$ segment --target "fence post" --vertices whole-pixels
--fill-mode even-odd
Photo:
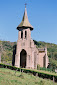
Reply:
[[[21,73],[21,68],[20,71]]]
[[[38,76],[38,73],[36,73],[36,76]]]
[[[53,85],[54,85],[54,75],[53,77]]]
[[[16,69],[15,72],[14,76],[15,74],[16,76],[16,73],[18,69]],[[17,66],[17,65],[16,64],[16,66]]]

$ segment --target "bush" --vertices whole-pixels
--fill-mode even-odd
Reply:
[[[29,69],[22,68],[18,68],[13,66],[2,64],[0,64],[0,68],[9,68],[7,69],[15,70],[19,71],[22,70],[20,71],[24,70],[22,71],[26,73],[30,73],[33,74],[35,76],[37,72],[38,74],[38,76],[44,78],[50,79],[53,80],[53,76],[54,76],[56,83],[57,81],[57,75],[45,73],[42,72]],[[18,69],[19,70],[17,70],[17,69]]]
[[[40,70],[40,65],[38,63],[37,68],[37,70]]]
[[[40,70],[50,71],[51,73],[52,69],[41,67],[40,66]]]

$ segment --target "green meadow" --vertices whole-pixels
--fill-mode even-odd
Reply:
[[[53,85],[53,81],[48,79],[44,79],[31,75],[33,74],[27,73],[28,74],[25,73],[17,72],[13,70],[2,68],[0,68],[0,85]],[[57,85],[57,83],[54,83],[54,85]]]

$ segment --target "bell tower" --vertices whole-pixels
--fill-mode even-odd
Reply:
[[[25,9],[22,21],[21,22],[18,26],[17,28],[18,32],[18,36],[17,45],[15,59],[15,66],[18,67],[26,67],[26,68],[30,67],[28,59],[30,57],[31,53],[30,50],[31,52],[30,46],[31,48],[31,32],[33,29],[32,25],[30,24],[28,19],[26,7],[26,3],[25,5]]]
[[[26,3],[25,5],[25,9],[22,21],[21,22],[18,26],[17,28],[18,32],[18,34],[17,47],[15,51],[16,55],[14,57],[15,61],[14,62],[15,66],[21,68],[19,67],[23,68],[27,68],[32,69],[30,68],[35,69],[37,69],[37,66],[39,63],[40,67],[46,67],[47,68],[49,62],[48,59],[49,61],[47,54],[47,48],[37,48],[35,44],[34,43],[34,42],[31,38],[31,32],[33,29],[32,25],[30,24],[28,19],[26,7]]]

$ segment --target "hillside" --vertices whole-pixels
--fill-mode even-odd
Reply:
[[[57,66],[57,45],[52,43],[41,42],[41,41],[38,42],[34,40],[34,42],[37,46],[39,48],[47,47],[48,56],[50,61],[50,68],[56,68]],[[14,46],[16,46],[16,42],[4,41],[0,41],[0,48],[1,58],[2,62],[6,62],[4,61],[9,62],[13,61],[12,60],[13,52]]]
[[[47,50],[49,58],[51,58],[51,57],[55,59],[56,61],[57,59],[57,45],[52,43],[41,42],[41,41],[38,42],[34,40],[34,41],[38,48],[48,47],[47,48]]]
[[[13,51],[13,46],[16,45],[16,42],[4,41],[0,41],[0,48],[1,58],[2,62],[12,61]]]
[[[0,85],[53,85],[53,81],[52,81],[48,79],[44,79],[34,76],[33,75],[28,73],[26,74],[27,73],[16,72],[16,75],[14,70],[13,70],[2,68],[0,68]],[[54,85],[57,85],[57,83],[54,83]]]
[[[57,45],[52,43],[41,42],[41,41],[38,42],[34,40],[34,41],[37,46],[37,48],[40,48],[47,47],[47,53],[49,58],[49,62],[50,62],[49,68],[53,69],[57,68]]]

